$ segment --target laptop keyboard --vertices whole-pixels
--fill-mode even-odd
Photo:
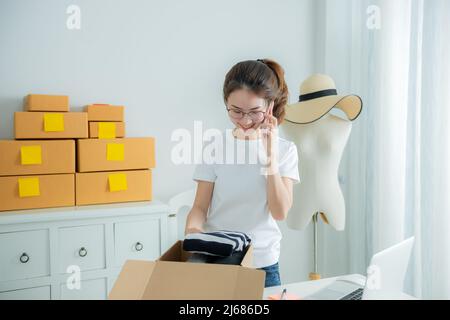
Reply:
[[[359,288],[347,295],[340,299],[341,300],[361,300],[362,298],[363,292],[363,288]]]

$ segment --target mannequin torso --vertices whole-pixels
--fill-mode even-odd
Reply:
[[[345,226],[345,204],[338,180],[338,171],[343,151],[351,131],[352,123],[331,114],[327,114],[320,119],[308,124],[300,124],[284,121],[280,127],[287,138],[297,144],[299,155],[299,167],[301,183],[294,189],[294,198],[297,198],[287,218],[287,225],[293,229],[301,229],[305,228],[316,211],[324,214],[329,224],[337,230],[343,230]]]

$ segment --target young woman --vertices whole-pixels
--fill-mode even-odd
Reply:
[[[226,153],[236,146],[240,150],[261,154],[261,149],[264,159],[263,164],[259,163],[220,164],[216,163],[210,164],[201,163],[196,166],[193,179],[198,182],[195,200],[186,222],[185,233],[206,232],[219,230],[238,231],[248,234],[252,240],[253,252],[253,266],[266,271],[266,287],[280,285],[279,263],[281,233],[275,220],[285,220],[293,201],[293,184],[299,182],[297,147],[294,143],[279,137],[277,127],[283,121],[288,97],[288,90],[284,77],[284,71],[278,63],[267,58],[240,62],[233,66],[226,76],[223,89],[223,96],[229,119],[235,127],[232,131],[226,130]]]

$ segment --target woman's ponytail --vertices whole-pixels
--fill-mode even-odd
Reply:
[[[273,60],[267,59],[263,59],[262,62],[268,66],[273,71],[277,78],[278,87],[278,91],[274,101],[273,114],[278,120],[278,124],[281,124],[283,122],[285,114],[285,108],[288,102],[289,93],[287,84],[285,80],[285,74],[284,70],[278,63]]]

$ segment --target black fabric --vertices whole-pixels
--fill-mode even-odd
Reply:
[[[198,253],[215,256],[229,257],[237,252],[241,252],[251,243],[251,238],[244,233],[231,231],[219,230],[218,231],[198,233],[194,233],[186,235],[183,244],[183,250],[194,253]]]
[[[231,256],[233,252],[233,245],[223,243],[215,241],[207,241],[199,239],[185,239],[183,242],[183,250],[187,251],[192,252],[207,254],[221,256]]]
[[[187,262],[194,263],[202,263],[219,264],[236,265],[240,265],[245,255],[246,251],[243,251],[234,253],[230,256],[226,257],[214,256],[197,253],[193,253],[187,260]]]

